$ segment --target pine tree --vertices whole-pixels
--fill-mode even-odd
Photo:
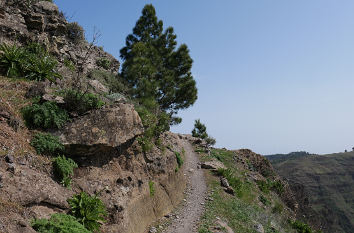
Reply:
[[[195,137],[199,138],[204,139],[208,147],[209,146],[214,145],[216,142],[215,138],[209,136],[207,132],[206,127],[203,123],[200,122],[200,119],[196,120],[195,119],[194,129],[192,131],[192,136]]]
[[[179,109],[184,109],[194,104],[197,98],[197,90],[195,81],[192,76],[191,71],[193,61],[190,56],[188,47],[184,44],[177,48],[176,36],[172,27],[169,27],[163,32],[163,22],[157,18],[155,9],[151,4],[145,6],[142,11],[142,15],[137,22],[133,29],[133,33],[128,35],[126,39],[126,45],[120,52],[123,61],[121,75],[131,88],[133,97],[143,102],[144,99],[155,100],[158,104],[161,110],[167,113],[172,117]],[[175,118],[176,123],[181,119]]]
[[[206,126],[200,122],[200,119],[196,120],[195,119],[194,129],[192,131],[192,135],[193,137],[197,137],[202,139],[206,139],[208,136],[207,132],[206,131]]]

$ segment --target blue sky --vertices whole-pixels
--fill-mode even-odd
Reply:
[[[165,27],[173,26],[177,35],[177,42],[187,44],[194,62],[192,71],[197,83],[199,98],[192,108],[179,112],[184,122],[180,125],[171,129],[175,132],[190,133],[193,127],[194,120],[199,118],[207,125],[208,133],[217,139],[217,147],[225,147],[231,149],[248,148],[260,154],[283,153],[304,150],[314,153],[329,153],[350,150],[354,145],[354,13],[354,0],[224,0],[220,1],[200,0],[158,0],[154,1],[134,0],[107,0],[103,1],[77,0],[57,0],[58,7],[73,21],[78,21],[86,30],[89,40],[94,26],[99,29],[102,35],[98,44],[119,59],[119,50],[125,45],[125,37],[130,33],[145,4],[152,3],[155,7],[159,18],[163,20]]]

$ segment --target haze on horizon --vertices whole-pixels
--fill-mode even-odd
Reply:
[[[186,43],[194,60],[193,73],[197,83],[199,97],[195,105],[179,114],[183,119],[183,123],[171,129],[175,132],[190,133],[193,127],[194,120],[200,118],[206,125],[209,134],[217,139],[217,146],[231,149],[248,148],[260,154],[287,153],[293,151],[306,151],[320,154],[338,152],[351,149],[354,145],[354,110],[353,106],[354,94],[354,1],[348,0],[333,1],[329,0],[267,1],[234,0],[214,1],[207,0],[151,1],[139,0],[125,1],[107,0],[103,2],[76,0],[54,0],[60,9],[69,17],[69,21],[77,21],[85,28],[88,40],[90,40],[94,26],[102,33],[98,44],[119,59],[119,50],[124,46],[126,37],[131,31],[145,4],[151,3],[155,6],[159,19],[163,20],[165,27],[173,25],[179,43]]]

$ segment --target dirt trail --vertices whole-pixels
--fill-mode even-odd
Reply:
[[[183,146],[185,150],[185,163],[184,172],[187,176],[188,182],[186,191],[187,193],[185,201],[184,206],[176,212],[176,217],[172,221],[171,225],[163,232],[166,233],[188,233],[197,232],[197,224],[203,212],[207,189],[205,180],[203,170],[197,168],[199,160],[198,155],[194,152],[194,148],[189,142],[185,140]]]

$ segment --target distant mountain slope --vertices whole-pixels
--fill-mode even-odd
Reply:
[[[269,157],[274,167],[278,172],[282,176],[288,180],[293,190],[297,193],[298,199],[301,199],[300,204],[300,212],[297,214],[304,216],[312,224],[323,229],[324,232],[353,232],[354,226],[354,152],[349,152],[345,153],[340,153],[325,155],[313,155],[299,154],[287,157],[283,156],[276,158],[277,156]]]
[[[301,151],[297,152],[293,152],[286,154],[281,154],[265,155],[269,161],[270,160],[273,163],[277,163],[292,159],[296,159],[304,157],[314,155],[304,151]]]

